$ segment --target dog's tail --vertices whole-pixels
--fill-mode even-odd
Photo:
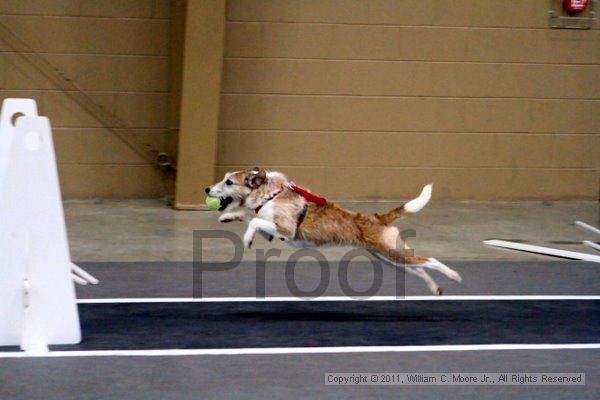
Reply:
[[[392,210],[385,214],[381,215],[375,214],[379,221],[385,225],[388,225],[396,219],[407,213],[416,213],[420,211],[430,201],[432,190],[432,184],[427,184],[422,190],[421,194],[416,198],[408,202],[403,205]]]

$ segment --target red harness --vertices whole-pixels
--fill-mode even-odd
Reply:
[[[323,206],[327,206],[328,204],[327,200],[324,198],[315,195],[307,191],[307,190],[292,183],[293,184],[290,184],[289,188],[298,194],[304,197],[307,202],[311,202],[317,204],[315,205]]]
[[[313,203],[319,206],[325,206],[329,204],[326,199],[315,195],[311,193],[307,190],[292,183],[290,183],[287,187],[291,190],[300,195],[305,199],[307,203]],[[258,213],[263,206],[268,202],[273,199],[281,193],[286,187],[282,187],[266,199],[262,204],[255,208],[255,212]],[[303,221],[306,214],[308,208],[306,204],[305,204],[298,218],[297,223],[298,227]]]

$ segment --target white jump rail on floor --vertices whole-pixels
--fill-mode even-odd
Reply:
[[[575,223],[575,225],[583,229],[594,233],[600,235],[600,229],[599,229],[584,222],[576,220]]]
[[[29,99],[5,99],[0,114],[0,292],[2,296],[0,303],[0,345],[19,345],[28,353],[45,353],[49,344],[73,344],[81,341],[81,335],[73,281],[80,283],[98,283],[95,278],[72,263],[70,257],[55,156],[49,119],[37,115],[36,101]]]
[[[598,244],[594,242],[586,240],[585,239],[582,243],[586,246],[587,246],[597,251],[600,251],[600,244]]]
[[[566,258],[585,261],[600,263],[600,256],[584,253],[564,250],[540,246],[518,243],[501,240],[487,240],[482,243],[492,246],[535,253]]]
[[[599,229],[584,222],[580,221],[576,220],[578,221],[575,221],[575,225],[587,231],[589,231],[597,234],[600,235],[600,229]],[[588,240],[584,240],[582,243],[586,246],[591,248],[597,251],[600,251],[600,244]]]

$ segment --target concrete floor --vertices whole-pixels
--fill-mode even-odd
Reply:
[[[401,229],[415,229],[418,237],[408,240],[418,255],[431,256],[446,260],[556,260],[551,257],[489,247],[482,244],[483,240],[492,238],[521,241],[569,250],[594,253],[580,243],[583,239],[594,240],[593,234],[581,230],[574,225],[574,219],[598,226],[600,219],[599,202],[452,202],[434,201],[418,214],[395,223]],[[222,224],[217,221],[218,213],[207,211],[175,211],[160,200],[104,201],[65,201],[65,212],[73,261],[191,261],[193,257],[193,230],[225,230],[235,232],[241,237],[246,225],[239,222]],[[221,239],[207,240],[203,250],[203,261],[228,261],[233,253],[233,246],[227,241]],[[256,249],[282,249],[282,254],[269,260],[285,260],[295,249],[276,241],[270,243],[259,237],[254,243],[253,249],[244,251],[243,260],[256,260]],[[339,202],[343,207],[362,212],[381,212],[396,206],[396,202]],[[328,260],[339,260],[348,249],[331,247],[320,249]]]

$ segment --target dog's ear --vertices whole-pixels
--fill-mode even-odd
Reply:
[[[266,179],[266,172],[263,168],[255,167],[254,168],[246,170],[246,184],[250,187],[254,189],[260,186],[265,183]]]

